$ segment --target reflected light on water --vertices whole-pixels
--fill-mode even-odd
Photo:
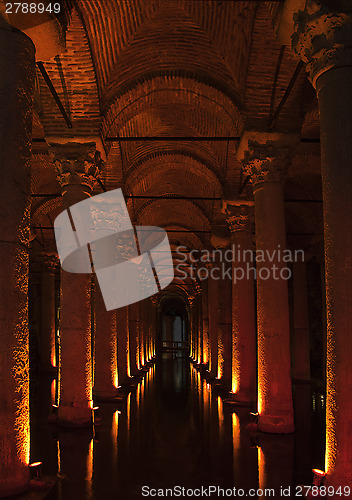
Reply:
[[[258,466],[259,484],[259,488],[264,488],[266,484],[265,469],[265,456],[263,451],[259,446],[258,448]]]

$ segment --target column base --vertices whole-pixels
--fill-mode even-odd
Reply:
[[[249,395],[242,393],[234,393],[230,392],[228,398],[226,399],[226,403],[231,405],[244,406],[252,406],[256,404],[256,396],[255,394]]]
[[[259,415],[258,420],[258,429],[263,432],[267,433],[282,434],[289,434],[295,431],[293,416],[289,415],[281,414],[283,415]]]
[[[57,420],[57,424],[64,427],[88,427],[93,425],[93,412],[92,408],[84,407],[76,407],[66,406],[60,405],[58,408]]]
[[[103,393],[99,392],[99,394],[97,394],[93,393],[93,397],[94,401],[101,402],[118,402],[123,401],[124,397],[124,395],[117,389],[116,388],[114,392],[109,392]]]

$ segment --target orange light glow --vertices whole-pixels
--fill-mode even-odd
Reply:
[[[88,454],[87,459],[87,472],[86,479],[87,495],[88,499],[92,498],[93,494],[92,486],[93,472],[94,447],[94,442],[93,438],[90,442]]]
[[[56,401],[56,379],[53,379],[52,383],[51,384],[51,404],[54,405],[55,405]]]
[[[57,442],[57,455],[58,471],[59,476],[61,473],[61,456],[60,443],[58,439]]]
[[[120,412],[119,411],[115,411],[113,415],[112,428],[112,438],[114,445],[117,444],[118,435],[119,419]]]
[[[113,415],[112,424],[112,429],[111,434],[113,446],[113,457],[115,465],[117,465],[118,445],[118,440],[119,420],[120,411],[115,411]]]
[[[117,340],[116,329],[115,331],[116,323],[115,326],[112,330],[112,334],[110,337],[110,354],[111,356],[110,361],[111,365],[112,381],[113,386],[117,389],[119,384],[118,372],[117,353],[118,346],[117,344]]]
[[[131,393],[129,393],[127,397],[127,433],[129,439],[130,431],[130,426],[131,408]]]
[[[236,348],[237,347],[233,345],[232,354],[232,392],[233,394],[237,394],[240,388],[239,386],[240,376],[240,369],[238,361],[238,353]]]
[[[219,335],[218,336],[218,359],[217,374],[217,378],[220,379],[223,377],[224,357],[224,347],[222,338],[221,334]]]
[[[232,413],[232,430],[233,452],[233,465],[235,474],[235,478],[237,473],[240,454],[239,452],[240,450],[240,422],[238,417],[236,413]]]
[[[335,397],[336,393],[335,380],[336,369],[335,364],[335,359],[334,342],[330,333],[331,329],[328,321],[326,364],[326,379],[327,377],[326,386],[326,443],[325,466],[325,471],[329,476],[334,471],[338,447],[336,433],[336,410]]]
[[[219,430],[219,434],[221,438],[223,436],[224,424],[224,419],[223,402],[220,396],[218,396],[217,399],[218,414]]]
[[[13,375],[15,383],[16,399],[17,410],[14,424],[16,435],[17,454],[19,459],[23,464],[28,465],[30,457],[30,430],[29,401],[29,342],[28,319],[28,301],[27,297],[28,289],[28,254],[20,248],[17,251],[16,260],[15,277],[16,287],[21,293],[23,300],[19,307],[18,316],[18,320],[14,330],[13,365]]]
[[[265,479],[266,475],[265,466],[265,456],[263,451],[259,446],[258,448],[258,461],[259,481],[259,488],[264,489],[266,483]]]
[[[312,472],[317,476],[321,477],[325,477],[326,475],[327,474],[323,471],[318,469],[313,469]]]
[[[53,367],[57,367],[56,351],[56,347],[55,330],[54,330],[53,334],[50,340],[50,351],[51,363]],[[60,331],[56,332],[56,336],[59,337],[59,332]]]

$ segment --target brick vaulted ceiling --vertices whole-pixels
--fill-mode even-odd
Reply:
[[[125,137],[240,137],[245,127],[266,130],[290,82],[298,63],[288,48],[281,47],[275,38],[271,25],[270,2],[222,0],[69,0],[65,53],[43,63],[72,123],[72,129],[68,128],[40,72],[37,76],[32,169],[32,194],[60,192],[47,148],[40,140],[60,137],[101,138],[106,152],[106,166],[101,178],[106,189],[123,188],[125,194],[131,196],[127,204],[135,223],[158,225],[170,230],[170,240],[191,246],[208,245],[213,227],[224,225],[220,198],[227,197],[237,198],[243,178],[240,165],[236,160],[237,140],[212,141],[186,140],[124,141]],[[319,118],[314,97],[303,70],[298,77],[281,113],[275,122],[275,130],[297,132],[310,139],[319,139]],[[307,146],[296,152],[298,170],[291,169],[287,189],[291,198],[306,198],[319,198],[319,153]],[[310,205],[308,218],[305,205],[296,205],[287,211],[289,231],[312,234],[321,229],[320,206]],[[61,209],[61,198],[35,196],[32,205],[33,227],[48,227]],[[45,245],[51,246],[52,234],[49,229],[43,229],[39,237]],[[187,199],[166,199],[176,195]]]

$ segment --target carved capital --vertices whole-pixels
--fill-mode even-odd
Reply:
[[[291,42],[292,48],[306,64],[310,80],[315,88],[317,78],[323,73],[333,68],[348,66],[352,66],[352,14],[346,10],[339,12],[339,6],[335,2],[317,2],[313,0],[306,0],[304,8],[303,8],[293,15],[293,33],[291,37]]]
[[[250,175],[254,189],[259,184],[266,182],[271,182],[284,183],[287,169],[289,162],[289,148],[278,148],[273,146],[262,145],[249,140],[248,149],[245,154],[243,162],[243,169],[246,175]]]
[[[299,136],[296,134],[271,133],[257,131],[247,131],[243,136],[237,154],[239,159],[242,163],[245,174],[251,176],[254,192],[260,183],[271,182],[284,183],[287,168],[289,164],[291,149],[299,143]]]
[[[156,296],[152,296],[150,299],[152,304],[154,308],[158,308],[157,307],[159,303],[159,299]]]
[[[53,160],[57,175],[58,180],[62,188],[72,185],[87,185],[92,191],[98,179],[103,166],[103,162],[99,151],[97,151],[95,143],[69,143],[62,145],[54,144],[50,146],[53,156]]]
[[[51,274],[55,274],[60,268],[60,262],[58,257],[54,255],[49,255],[45,254],[43,255],[42,264],[42,269],[47,272]]]
[[[239,231],[243,231],[252,232],[254,221],[254,209],[253,204],[241,204],[235,205],[224,202],[223,208],[231,233]]]
[[[202,292],[202,288],[199,282],[197,282],[199,281],[195,282],[194,286],[193,289],[194,287],[194,292],[195,296],[197,296],[201,294]]]
[[[188,293],[188,301],[191,309],[192,307],[193,309],[193,305],[195,300],[195,295],[191,294],[193,293]]]

